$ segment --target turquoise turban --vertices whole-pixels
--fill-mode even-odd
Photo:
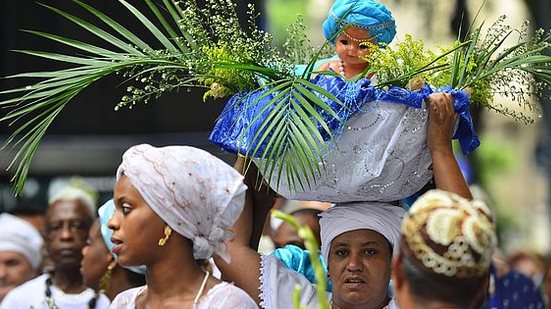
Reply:
[[[353,26],[366,29],[373,38],[379,43],[390,44],[396,33],[396,28],[394,19],[391,12],[383,5],[372,0],[336,0],[332,7],[328,16],[323,25],[323,30],[325,38],[334,44],[336,38],[343,27],[348,26]]]

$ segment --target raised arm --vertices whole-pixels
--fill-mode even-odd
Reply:
[[[429,116],[427,138],[427,142],[432,155],[434,178],[436,188],[455,193],[467,199],[472,199],[471,193],[453,153],[451,140],[454,133],[454,129],[457,119],[457,115],[454,111],[453,106],[453,99],[451,95],[447,93],[432,93],[427,100],[429,111]]]
[[[242,220],[246,220],[242,226],[248,230],[243,231],[243,235],[249,238],[249,246],[255,250],[258,250],[258,245],[268,214],[273,207],[276,201],[276,194],[263,179],[259,173],[256,165],[252,164],[247,166],[248,162],[243,157],[239,156],[236,161],[234,168],[243,173],[246,171],[244,182],[248,187],[245,206],[250,213]]]
[[[260,279],[260,256],[257,252],[258,241],[267,215],[272,206],[275,201],[275,193],[265,187],[258,188],[257,183],[258,177],[257,168],[252,164],[245,175],[245,183],[248,187],[244,208],[239,218],[232,228],[234,235],[234,239],[227,243],[228,251],[231,258],[230,263],[226,263],[220,258],[215,256],[215,261],[223,275],[223,279],[234,283],[245,291],[258,303],[260,302],[259,295]],[[234,168],[243,172],[246,162],[242,157],[238,157]]]

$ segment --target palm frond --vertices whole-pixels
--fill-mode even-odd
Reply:
[[[316,176],[323,172],[324,166],[324,157],[328,151],[328,141],[324,140],[321,132],[326,132],[329,137],[333,134],[319,111],[323,111],[340,121],[340,117],[324,102],[323,97],[327,98],[344,105],[340,100],[326,90],[308,81],[298,77],[293,77],[276,82],[274,86],[265,91],[257,98],[251,102],[250,106],[257,104],[260,100],[269,98],[269,100],[253,119],[243,133],[247,133],[255,126],[255,134],[252,139],[255,143],[246,154],[246,156],[260,158],[260,171],[269,179],[275,180],[273,186],[278,189],[282,181],[285,177],[291,190],[309,190],[316,181]]]
[[[33,156],[48,128],[68,102],[96,81],[114,73],[137,70],[137,75],[147,74],[149,70],[184,69],[184,63],[164,53],[159,53],[113,19],[81,1],[75,0],[74,2],[87,10],[120,36],[115,36],[87,21],[76,16],[47,5],[43,6],[69,20],[100,38],[118,50],[112,50],[73,39],[41,31],[25,30],[27,33],[61,43],[84,52],[89,56],[77,56],[52,52],[21,50],[17,52],[36,57],[44,58],[67,64],[69,68],[53,71],[21,73],[8,76],[8,78],[31,78],[40,80],[27,86],[1,91],[1,95],[19,94],[18,96],[1,100],[0,107],[12,109],[0,119],[11,124],[23,122],[7,139],[3,148],[11,147],[17,151],[10,165],[10,170],[14,169],[14,189],[17,194],[22,190]],[[155,35],[156,39],[172,52],[177,52],[180,57],[185,54],[171,43],[171,38],[167,37],[131,5],[122,0],[122,4]],[[186,84],[184,79],[180,84]]]

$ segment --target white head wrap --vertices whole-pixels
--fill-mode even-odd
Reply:
[[[346,232],[363,229],[375,231],[385,237],[393,247],[393,254],[397,253],[400,239],[400,232],[401,222],[406,212],[400,207],[381,202],[363,202],[361,203],[352,203],[339,205],[329,208],[326,212],[322,213],[320,221],[321,235],[321,249],[324,259],[328,263],[328,259],[331,243],[336,237]]]
[[[81,189],[70,185],[69,185],[60,189],[54,194],[49,198],[48,204],[51,205],[59,201],[68,201],[79,200],[89,209],[91,214],[94,215],[96,211],[96,205],[92,197],[88,193]]]
[[[244,206],[245,193],[247,188],[244,184],[242,175],[223,161],[203,150],[187,146],[170,146],[158,148],[145,144],[130,147],[124,154],[122,162],[117,171],[117,181],[124,173],[144,199],[157,215],[163,220],[175,231],[193,242],[194,259],[208,259],[215,253],[229,263],[229,258],[224,242],[232,236],[227,229],[237,220]]]
[[[36,228],[28,222],[10,214],[0,214],[0,251],[12,251],[22,254],[28,261],[34,269],[38,269],[40,267],[42,258],[41,251],[43,243],[42,237]]]

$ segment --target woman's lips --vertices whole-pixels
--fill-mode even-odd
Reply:
[[[114,245],[112,249],[112,252],[117,255],[119,254],[122,247],[123,242],[120,240],[116,238],[111,237],[111,241]]]

